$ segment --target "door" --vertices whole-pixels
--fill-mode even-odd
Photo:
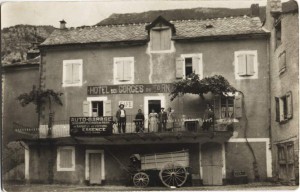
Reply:
[[[89,160],[90,160],[89,164],[90,178],[90,184],[101,184],[102,177],[101,172],[101,153],[90,153],[89,156]]]
[[[223,165],[222,158],[222,145],[218,143],[206,143],[201,146],[201,164],[203,172],[203,177],[202,175],[204,185],[222,185],[222,169]]]
[[[161,110],[161,100],[148,100],[148,110],[147,114],[151,113],[153,109],[156,113],[159,113]]]

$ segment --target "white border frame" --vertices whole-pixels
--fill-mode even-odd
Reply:
[[[134,57],[114,57],[113,60],[113,82],[115,85],[122,84],[134,84],[134,74],[135,70],[134,65],[135,67],[134,63],[135,63]],[[117,66],[116,62],[119,61],[125,61],[123,60],[128,60],[132,61],[131,64],[131,70],[132,68],[131,73],[132,79],[129,81],[121,82],[116,79],[117,75]]]
[[[185,79],[186,78],[185,73],[186,75],[185,66],[185,58],[194,58],[192,57],[198,56],[200,59],[201,60],[199,64],[198,62],[198,66],[199,74],[197,75],[200,75],[200,80],[203,79],[203,54],[201,53],[194,53],[192,54],[181,54],[180,57],[184,59],[183,66],[182,65],[183,69],[183,79]]]
[[[150,29],[150,39],[148,47],[149,45],[149,49],[150,53],[170,53],[175,52],[174,40],[173,42],[172,37],[172,30],[171,28],[169,29],[171,34],[170,38],[171,36],[170,41],[170,49],[166,50],[153,50],[151,49],[152,45],[152,38],[153,34],[151,33],[152,29]]]
[[[165,107],[163,108],[167,107],[164,105],[166,105],[165,100],[165,96],[144,96],[144,107],[145,121],[144,126],[145,124],[145,128],[148,128],[148,115],[150,115],[145,113],[148,112],[149,108],[148,107],[148,101],[151,100],[160,100],[161,102],[161,107]]]
[[[258,61],[257,50],[242,50],[240,51],[235,51],[234,54],[234,67],[235,79],[241,79],[239,80],[246,79],[258,79]],[[255,74],[251,76],[247,76],[243,77],[244,76],[240,76],[236,73],[238,73],[238,60],[237,56],[241,54],[253,54],[255,56],[254,61],[254,66]]]
[[[57,148],[57,171],[75,171],[75,146],[60,146],[58,147]],[[60,165],[60,150],[62,149],[71,149],[72,151],[72,167],[70,168],[61,168]]]
[[[63,60],[63,72],[62,83],[62,87],[71,87],[82,86],[83,78],[83,60],[81,59],[78,59],[74,60]],[[79,73],[80,77],[80,81],[79,83],[65,84],[64,81],[65,83],[66,74],[65,65],[69,64],[73,64],[71,63],[78,63],[80,64]]]
[[[94,153],[100,153],[101,155],[101,174],[102,180],[105,180],[105,161],[104,154],[105,156],[104,150],[86,150],[85,153],[85,179],[88,180],[90,179],[89,174],[89,154]]]
[[[89,102],[89,116],[92,117],[92,101],[103,101],[103,115],[105,112],[105,106],[104,102],[107,101],[107,97],[87,97],[87,101]]]

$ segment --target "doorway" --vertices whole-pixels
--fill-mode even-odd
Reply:
[[[148,116],[152,109],[154,109],[156,113],[159,113],[161,109],[161,107],[165,107],[165,97],[163,96],[145,96],[144,99],[144,106],[145,122],[145,128],[148,128]]]
[[[89,169],[90,173],[89,174],[90,178],[89,183],[92,184],[101,184],[102,178],[101,164],[102,158],[102,154],[100,153],[90,153],[89,156]]]
[[[203,172],[202,179],[203,177],[203,185],[221,185],[223,184],[222,179],[222,170],[223,166],[222,155],[222,145],[218,143],[209,142],[201,145],[201,164]]]
[[[91,101],[92,107],[92,116],[95,117],[99,117],[103,116],[104,107],[103,106],[103,101]]]
[[[156,113],[159,113],[161,110],[161,100],[148,100],[148,109],[147,114],[151,113],[153,109]]]

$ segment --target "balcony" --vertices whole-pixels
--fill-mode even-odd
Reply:
[[[232,133],[237,120],[231,119],[217,119],[214,124],[211,124],[211,126],[205,129],[203,125],[203,121],[200,114],[180,114],[178,113],[173,115],[173,120],[169,120],[165,121],[166,129],[164,129],[162,124],[149,119],[148,117],[145,117],[145,121],[140,122],[135,120],[135,115],[127,115],[126,119],[126,128],[125,133],[119,133],[117,123],[115,118],[114,122],[111,135],[101,136],[96,136],[90,135],[89,137],[85,136],[77,137],[72,137],[70,134],[70,129],[69,120],[62,120],[54,121],[53,125],[52,130],[51,138],[72,138],[81,139],[85,141],[92,140],[97,141],[103,143],[104,140],[111,142],[114,142],[121,139],[127,141],[131,141],[139,139],[143,141],[150,139],[151,141],[158,139],[159,141],[168,138],[175,138],[174,142],[175,141],[182,138],[210,138],[217,137],[228,138],[232,136]],[[49,138],[48,133],[48,125],[41,125],[39,129],[39,138]],[[163,127],[160,129],[159,127]]]

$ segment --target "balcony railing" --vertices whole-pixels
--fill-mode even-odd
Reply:
[[[143,121],[135,119],[135,115],[127,115],[126,120],[125,133],[123,132],[121,127],[121,133],[119,132],[118,125],[116,118],[114,118],[113,130],[113,134],[119,134],[149,133],[172,132],[197,132],[195,133],[204,132],[210,132],[233,131],[233,123],[236,122],[234,119],[217,119],[212,123],[204,123],[203,119],[200,117],[204,116],[200,114],[178,114],[173,114],[173,118],[170,118],[164,122],[160,122],[158,118],[149,118],[149,116],[145,116],[145,120]],[[70,137],[70,131],[69,120],[55,120],[53,124],[51,137],[55,138],[62,137]],[[39,132],[40,138],[44,138],[48,136],[48,125],[40,125]]]

